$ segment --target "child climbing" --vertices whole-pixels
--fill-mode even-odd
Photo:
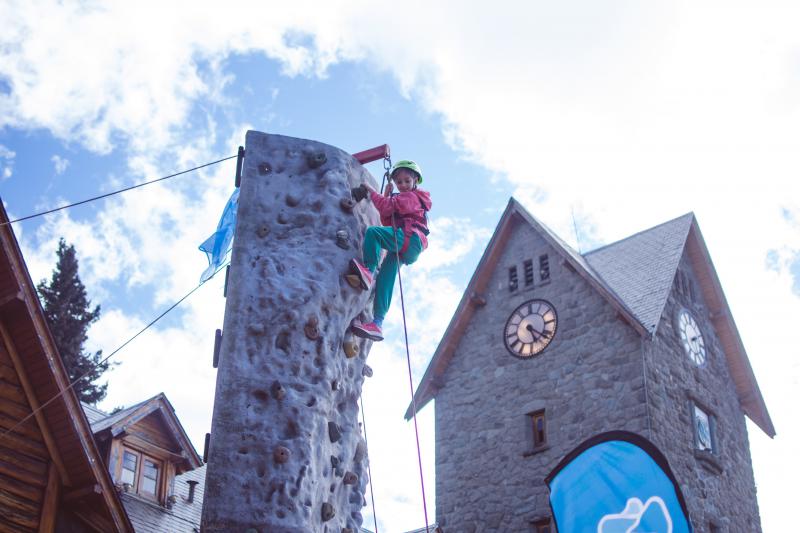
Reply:
[[[414,161],[403,160],[396,163],[392,168],[389,181],[382,196],[367,184],[361,185],[361,195],[356,191],[356,199],[368,196],[380,214],[382,226],[371,226],[366,231],[363,246],[363,262],[356,259],[351,260],[352,273],[363,290],[370,290],[375,284],[375,294],[373,304],[373,320],[365,324],[356,319],[350,327],[355,335],[377,341],[383,340],[382,324],[391,303],[395,279],[399,268],[397,256],[404,265],[412,265],[427,246],[427,213],[432,206],[429,192],[417,188],[422,182],[422,170]],[[387,252],[375,279],[375,274],[380,260],[381,248]],[[393,194],[393,181],[399,191]]]

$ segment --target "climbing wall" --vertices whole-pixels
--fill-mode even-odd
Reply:
[[[308,532],[357,533],[361,524],[367,478],[367,456],[358,421],[358,404],[364,376],[372,374],[365,362],[371,342],[353,338],[347,331],[350,321],[368,306],[368,294],[350,287],[343,278],[352,257],[360,257],[360,244],[367,226],[378,224],[378,214],[367,200],[353,206],[349,189],[366,181],[377,187],[369,173],[350,155],[334,147],[311,141],[251,131],[247,133],[236,232],[229,278],[210,441],[202,524],[204,532],[230,531],[259,533]]]

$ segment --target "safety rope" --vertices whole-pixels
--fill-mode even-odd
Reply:
[[[416,447],[423,504],[425,523],[425,532],[429,533],[429,527],[423,471],[418,427],[416,415],[416,407],[408,337],[406,316],[402,278],[401,274],[400,249],[398,242],[395,215],[394,210],[392,213],[392,221],[395,250],[398,272],[397,270],[401,300],[401,308],[403,320],[403,325],[410,391],[414,426],[416,442]],[[390,178],[389,169],[391,166],[390,158],[386,157],[384,165],[386,172],[383,180]]]
[[[374,521],[375,533],[378,533],[378,528],[373,487],[373,481],[370,464],[368,459],[367,464],[371,500],[373,517]],[[364,404],[362,395],[360,395],[360,402],[362,419],[363,423],[365,444],[367,452],[367,457],[369,457],[369,449]]]
[[[150,322],[106,357],[95,364],[83,374],[74,380],[65,388],[30,413],[10,428],[0,433],[0,441],[13,431],[29,420],[51,403],[60,397],[75,386],[80,381],[90,374],[94,369],[103,364],[170,312],[180,305],[184,301],[226,266],[230,263],[228,261],[217,269],[207,280],[203,281],[191,290],[158,316]]]
[[[169,175],[148,181],[132,186],[70,204],[59,207],[12,220],[0,223],[0,227],[34,218],[94,201],[151,184],[171,178],[197,170],[238,157],[238,154],[188,169]]]

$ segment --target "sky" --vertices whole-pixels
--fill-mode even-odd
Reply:
[[[433,201],[431,246],[408,272],[407,293],[414,380],[420,378],[511,195],[583,253],[693,210],[696,215],[778,434],[774,441],[747,422],[764,531],[782,531],[792,522],[800,436],[795,409],[800,402],[800,368],[795,331],[800,309],[800,7],[795,2],[679,1],[664,3],[624,1],[376,2],[235,2],[217,3],[0,1],[0,197],[13,219],[236,154],[248,129],[318,140],[353,153],[388,142],[395,159],[412,158],[421,164]],[[89,346],[109,353],[196,285],[207,261],[197,248],[215,229],[217,218],[233,188],[235,160],[120,195],[13,225],[34,281],[50,276],[60,236],[76,246],[82,280],[103,315],[90,331]],[[108,375],[109,395],[99,406],[108,410],[165,392],[199,451],[210,424],[215,375],[211,362],[215,328],[221,327],[224,310],[220,275],[113,358],[120,363]],[[412,425],[402,420],[409,394],[397,305],[387,317],[387,341],[374,347],[368,359],[376,374],[365,384],[364,397],[379,530],[400,531],[424,525]],[[419,417],[429,516],[434,517],[433,407],[427,406]],[[367,167],[378,179],[383,168],[377,162]]]

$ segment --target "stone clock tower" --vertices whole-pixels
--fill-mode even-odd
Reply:
[[[437,521],[444,532],[553,532],[545,476],[572,450],[589,437],[619,429],[636,433],[653,442],[665,455],[685,497],[691,523],[696,532],[761,531],[754,480],[744,415],[770,436],[776,434],[693,213],[688,214],[586,254],[579,254],[511,199],[415,394],[418,409],[435,397]]]

